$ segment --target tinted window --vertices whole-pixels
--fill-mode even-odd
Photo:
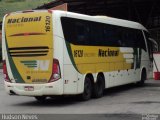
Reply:
[[[82,44],[83,42],[83,45],[87,45],[90,44],[90,35],[89,37],[90,33],[90,29],[86,22],[82,21],[75,21],[74,28],[75,26],[75,38],[74,42],[76,40],[75,44]]]
[[[130,47],[141,48],[145,50],[146,50],[146,47],[143,35],[141,30],[138,30],[124,27],[106,24],[90,21],[77,19],[73,18],[62,17],[61,19],[62,23],[63,31],[65,39],[73,44],[78,45],[84,45],[103,46],[126,47]]]
[[[103,24],[97,23],[95,25],[95,22],[88,23],[90,26],[90,31],[91,29],[90,33],[90,37],[91,45],[95,45],[96,47],[96,45],[100,46],[105,43],[104,42],[103,28]]]
[[[135,37],[136,46],[139,48],[144,48],[142,49],[146,50],[146,46],[144,38],[142,31],[138,30],[134,33],[136,34]]]
[[[118,27],[110,25],[106,25],[105,23],[104,28],[104,33],[103,31],[104,37],[104,44],[110,46],[121,46],[121,41],[122,43],[121,39],[121,36],[119,32]]]

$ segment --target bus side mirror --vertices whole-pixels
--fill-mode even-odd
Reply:
[[[158,44],[154,39],[150,38],[149,39],[149,40],[151,44],[150,44],[152,49],[152,53],[158,52]]]

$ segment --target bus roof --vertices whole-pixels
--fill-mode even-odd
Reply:
[[[91,21],[99,22],[108,24],[120,26],[125,27],[136,29],[138,29],[148,31],[144,26],[137,22],[126,20],[116,18],[105,16],[93,16],[82,14],[70,12],[66,11],[68,12],[65,11],[55,10],[53,11],[61,15],[62,14],[66,14],[67,17],[75,18],[80,19]]]

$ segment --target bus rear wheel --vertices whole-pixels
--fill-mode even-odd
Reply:
[[[100,75],[97,76],[97,81],[94,85],[93,92],[93,97],[95,98],[99,98],[103,96],[103,92],[105,87],[104,88],[105,84],[104,86],[105,82],[104,84],[104,78]]]
[[[81,93],[80,98],[82,101],[86,101],[90,99],[92,94],[92,86],[91,79],[88,77],[86,77],[84,83],[84,90],[82,94]]]

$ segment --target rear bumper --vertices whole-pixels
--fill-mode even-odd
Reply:
[[[62,80],[59,80],[51,83],[39,84],[29,84],[13,83],[5,82],[5,90],[6,90],[8,94],[20,95],[27,96],[42,96],[47,95],[45,96],[49,95],[47,96],[52,95],[63,95],[63,85],[61,81]],[[30,91],[25,89],[26,86],[30,86],[33,87],[33,90]]]

